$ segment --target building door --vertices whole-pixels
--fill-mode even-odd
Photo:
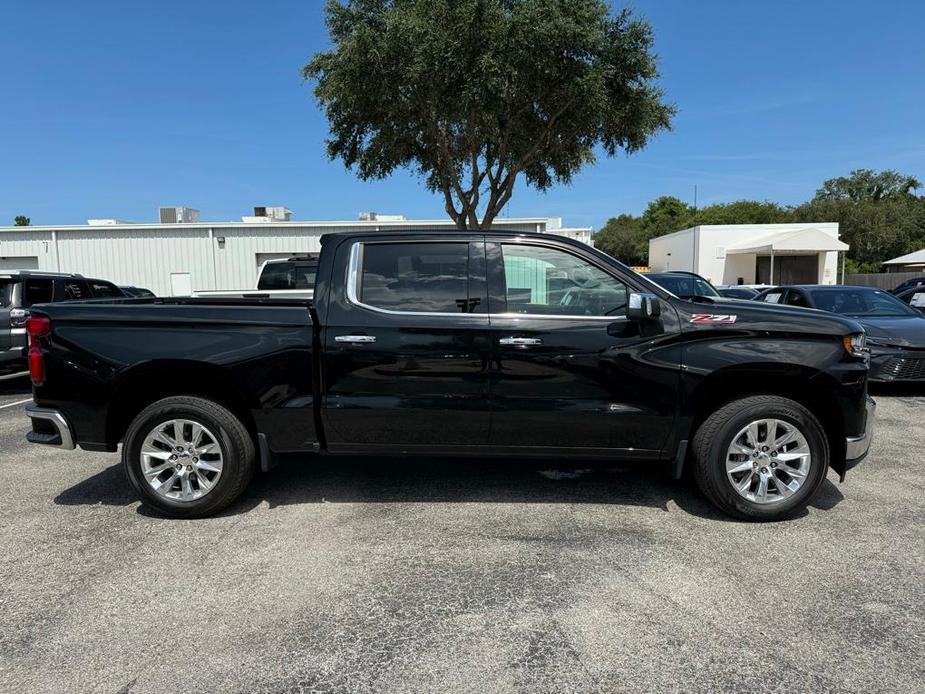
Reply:
[[[171,296],[188,296],[192,295],[192,285],[190,273],[171,273],[170,276]]]
[[[39,268],[37,256],[23,256],[19,257],[13,256],[11,257],[0,257],[0,270],[30,270]]]
[[[818,254],[810,255],[786,255],[774,256],[774,278],[770,277],[771,261],[770,256],[759,256],[756,260],[756,280],[758,284],[782,285],[799,284],[817,284],[819,280],[819,263]]]

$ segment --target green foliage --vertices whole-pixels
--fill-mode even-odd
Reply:
[[[603,0],[328,0],[326,18],[333,49],[316,54],[303,68],[303,76],[316,82],[314,93],[325,112],[332,132],[326,148],[331,159],[339,158],[363,180],[387,177],[397,168],[409,167],[421,176],[429,189],[442,194],[448,215],[462,228],[487,228],[509,200],[520,177],[539,190],[570,181],[581,168],[594,161],[595,147],[609,155],[643,149],[654,134],[669,127],[675,108],[663,102],[663,93],[655,82],[658,76],[651,27],[625,10],[613,16]]]
[[[643,233],[643,227],[640,219],[631,215],[623,214],[618,217],[612,218],[594,235],[595,247],[630,266],[647,265],[648,247],[648,238]]]
[[[862,168],[846,176],[825,181],[812,200],[793,208],[786,208],[769,201],[741,200],[729,203],[715,204],[696,211],[676,198],[663,196],[654,200],[640,217],[625,214],[610,220],[594,237],[599,248],[630,264],[647,264],[649,239],[696,225],[719,224],[749,224],[838,222],[842,240],[850,245],[845,265],[847,272],[880,272],[884,261],[925,247],[925,198],[913,193],[921,185],[915,177],[892,171],[876,172]]]
[[[14,226],[31,226],[31,219],[28,217],[23,215],[19,215],[14,218]]]
[[[776,203],[768,201],[740,200],[735,202],[715,204],[698,210],[695,216],[695,225],[742,224],[759,224],[782,223],[790,221],[790,212]]]
[[[854,171],[847,177],[840,177],[826,180],[816,194],[814,201],[831,200],[839,201],[870,202],[907,198],[913,195],[913,191],[923,186],[915,177],[900,174],[892,170],[878,172],[868,169],[859,169]]]

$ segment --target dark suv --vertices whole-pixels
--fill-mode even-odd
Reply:
[[[108,281],[86,278],[80,275],[34,271],[0,271],[0,372],[25,370],[26,366],[26,342],[25,323],[32,305],[80,299],[102,298],[118,298],[126,296],[117,286]]]

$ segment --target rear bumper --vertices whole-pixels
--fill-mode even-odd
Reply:
[[[41,408],[33,404],[25,406],[26,413],[32,421],[32,430],[27,433],[26,437],[28,442],[54,446],[70,450],[75,448],[73,432],[67,420],[58,410]]]
[[[846,437],[846,469],[850,469],[864,460],[868,453],[873,438],[876,414],[876,402],[867,395],[864,431],[861,435]]]

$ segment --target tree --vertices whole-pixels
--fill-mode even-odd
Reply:
[[[648,236],[647,239],[681,230],[692,226],[694,219],[694,213],[693,208],[676,197],[670,196],[662,196],[649,203],[641,218],[642,224]]]
[[[644,237],[641,219],[628,214],[623,214],[609,220],[593,237],[595,247],[630,266],[647,264],[648,249],[647,238],[643,244]]]
[[[768,201],[740,200],[729,203],[720,203],[708,206],[698,210],[694,216],[694,225],[745,224],[762,224],[781,223],[789,221],[790,215],[789,211],[776,203]]]
[[[28,217],[23,215],[19,215],[14,218],[14,226],[31,226],[31,219]]]
[[[363,180],[384,178],[403,166],[416,171],[429,189],[442,195],[446,211],[459,228],[486,229],[512,197],[518,179],[542,191],[557,183],[568,183],[580,169],[594,161],[596,147],[609,156],[641,150],[657,132],[669,128],[675,108],[663,102],[663,91],[654,83],[658,76],[651,27],[625,10],[613,16],[605,0],[345,0],[328,0],[325,17],[334,49],[316,54],[303,68],[303,77],[317,81],[314,92],[329,122],[328,156],[340,159]]]
[[[863,202],[896,199],[909,197],[922,185],[915,177],[900,174],[892,169],[878,172],[868,169],[853,170],[848,177],[840,177],[826,180],[816,194],[814,200],[849,200],[855,202]]]

